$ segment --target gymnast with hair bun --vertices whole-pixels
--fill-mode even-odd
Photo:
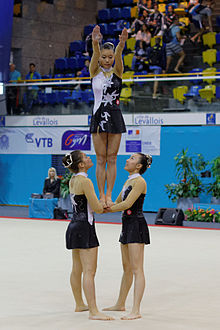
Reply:
[[[96,304],[94,279],[97,266],[97,256],[99,243],[96,234],[93,212],[99,213],[103,213],[103,205],[97,199],[92,181],[88,177],[87,172],[93,165],[93,164],[89,156],[79,150],[75,150],[65,156],[62,161],[65,168],[67,168],[74,174],[71,178],[69,185],[71,201],[73,208],[73,217],[67,228],[66,235],[66,248],[72,250],[72,257],[73,263],[70,281],[73,294],[75,299],[76,305],[75,311],[78,312],[89,310],[89,318],[93,320],[113,320],[113,318],[102,313],[98,309]],[[82,290],[81,279],[83,273],[83,287],[88,306],[85,305],[82,296]]]
[[[123,187],[123,188],[114,205],[104,211],[107,212],[114,212],[123,211],[122,216],[122,230],[120,236],[122,262],[123,266],[123,273],[119,296],[115,305],[103,310],[114,311],[125,311],[125,302],[134,278],[134,291],[133,306],[131,312],[127,315],[121,318],[123,320],[131,320],[141,318],[140,309],[140,305],[143,295],[145,287],[145,279],[143,267],[144,259],[144,248],[145,244],[150,244],[150,239],[148,226],[143,213],[143,205],[147,189],[146,183],[144,179],[141,175],[151,166],[152,158],[150,155],[146,155],[142,153],[135,153],[126,161],[125,170],[129,172],[129,176]]]
[[[120,102],[120,96],[122,85],[123,63],[122,54],[128,35],[126,28],[123,29],[119,38],[119,42],[114,52],[114,44],[107,42],[100,46],[101,35],[99,26],[98,25],[94,27],[92,34],[93,54],[91,60],[89,69],[92,82],[92,87],[95,99],[92,117],[91,116],[90,132],[92,135],[93,143],[97,159],[96,174],[100,200],[105,208],[113,205],[112,199],[111,195],[116,177],[116,161],[121,139],[121,134],[127,131],[126,129],[123,117],[119,106]],[[106,195],[105,192],[105,184],[107,180],[107,184]]]

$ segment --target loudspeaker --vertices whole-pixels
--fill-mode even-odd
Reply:
[[[155,220],[155,224],[160,225],[167,225],[182,226],[184,218],[184,211],[183,213],[182,209],[170,208],[160,208],[158,212]]]

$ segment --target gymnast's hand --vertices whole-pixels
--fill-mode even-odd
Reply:
[[[97,41],[99,42],[101,40],[102,36],[100,32],[100,27],[97,25],[96,25],[93,30],[92,33],[92,39],[93,41]]]
[[[128,33],[126,28],[125,27],[122,31],[121,35],[119,35],[119,38],[120,42],[125,43],[128,38]]]
[[[103,209],[103,213],[107,213],[111,212],[111,208],[109,207],[107,207]]]

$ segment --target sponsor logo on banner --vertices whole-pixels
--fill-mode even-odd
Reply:
[[[206,124],[209,125],[215,125],[216,123],[216,114],[214,113],[207,113],[206,116]]]
[[[5,116],[0,116],[0,127],[4,127],[5,125]]]
[[[35,144],[37,148],[49,148],[53,147],[53,142],[52,138],[42,137],[34,137],[34,133],[27,133],[25,136],[25,140],[27,143],[31,143]]]
[[[40,116],[38,117],[33,118],[33,126],[58,126],[58,120],[54,118],[52,119],[48,117],[43,117],[45,116],[41,117]]]
[[[6,149],[6,151],[9,147],[9,138],[6,134],[2,134],[4,135],[0,136],[0,149],[2,150]]]
[[[91,150],[91,138],[90,133],[89,131],[85,131],[69,130],[65,132],[64,133],[62,137],[61,150],[74,150],[78,149],[83,150]]]
[[[130,139],[140,139],[141,137],[141,130],[139,129],[128,129],[127,134],[127,138]]]
[[[134,124],[139,125],[163,125],[164,123],[164,122],[163,118],[151,115],[149,115],[145,114],[147,115],[135,115],[134,118]]]
[[[139,140],[133,140],[131,141],[127,140],[126,143],[126,152],[130,153],[137,152],[141,152],[141,141]]]

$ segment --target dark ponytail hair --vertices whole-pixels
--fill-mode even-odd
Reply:
[[[106,43],[102,44],[100,48],[101,48],[101,50],[105,49],[112,50],[114,53],[114,48],[115,48],[113,43],[109,42],[104,42]]]
[[[140,157],[139,165],[140,163],[142,166],[139,172],[141,174],[145,173],[145,172],[147,169],[148,168],[151,166],[152,162],[152,156],[147,154],[139,153],[137,153]]]
[[[79,164],[82,160],[82,154],[80,150],[75,150],[68,154],[67,154],[63,157],[62,162],[62,163],[64,167],[69,169],[70,171],[74,173],[78,173],[79,169],[78,166]]]

